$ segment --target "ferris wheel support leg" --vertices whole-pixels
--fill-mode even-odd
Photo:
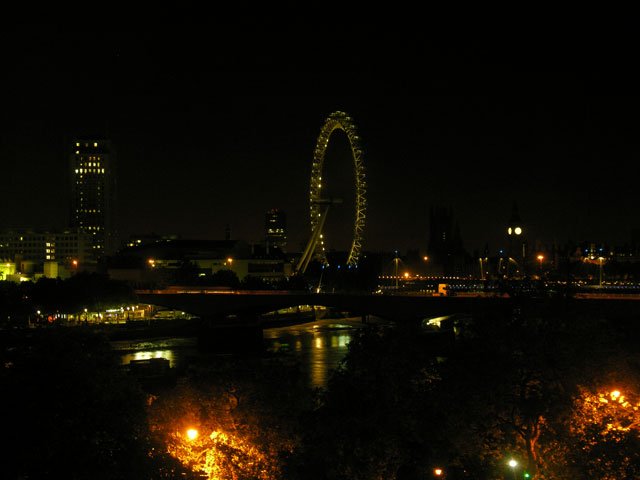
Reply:
[[[312,234],[310,239],[300,260],[296,268],[296,273],[304,274],[308,265],[314,253],[324,225],[327,216],[328,210],[328,206],[323,210],[322,216],[318,225]]]

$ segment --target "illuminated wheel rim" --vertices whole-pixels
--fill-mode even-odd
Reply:
[[[356,128],[351,119],[345,112],[336,111],[329,115],[320,131],[315,149],[311,175],[310,198],[310,209],[311,231],[315,231],[321,216],[321,208],[322,170],[326,151],[331,134],[336,130],[342,130],[348,137],[354,162],[356,195],[355,204],[355,219],[353,227],[353,238],[346,264],[350,266],[357,266],[360,257],[362,246],[362,237],[365,225],[366,211],[366,190],[365,171],[363,161],[363,152],[360,145],[360,141]],[[324,238],[319,239],[315,253],[324,263],[328,265],[324,244]]]

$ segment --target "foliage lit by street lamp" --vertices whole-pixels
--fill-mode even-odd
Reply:
[[[630,473],[638,472],[638,460],[639,456],[637,446],[640,439],[640,402],[632,391],[628,393],[617,389],[609,391],[594,393],[583,388],[581,393],[575,400],[574,416],[571,427],[572,434],[578,439],[577,448],[586,455],[588,463],[587,468],[591,471],[597,472],[599,478],[631,478]]]
[[[270,475],[265,467],[266,459],[265,455],[254,446],[243,440],[238,436],[232,435],[219,430],[214,431],[209,435],[200,435],[197,429],[188,429],[185,436],[175,432],[171,434],[167,446],[168,453],[178,459],[182,464],[196,472],[202,472],[208,479],[215,480],[237,478],[236,473],[241,472],[249,478],[253,478],[261,480],[271,480]]]

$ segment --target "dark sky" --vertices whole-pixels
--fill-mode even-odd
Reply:
[[[308,185],[315,140],[326,117],[336,109],[349,112],[358,128],[365,152],[369,197],[365,250],[426,248],[430,205],[452,206],[467,249],[500,247],[514,201],[532,237],[547,241],[604,241],[616,244],[628,243],[632,229],[640,229],[638,179],[640,98],[632,96],[627,37],[610,38],[609,32],[625,33],[624,17],[606,18],[607,36],[592,23],[566,30],[556,21],[542,32],[531,24],[512,24],[508,38],[486,28],[434,29],[435,21],[399,32],[376,24],[351,30],[345,25],[287,27],[261,21],[237,26],[217,24],[168,24],[152,29],[69,29],[19,24],[2,33],[5,86],[1,114],[0,153],[3,175],[0,227],[63,228],[67,219],[66,149],[73,136],[107,132],[118,149],[119,227],[121,234],[157,232],[195,238],[222,238],[229,223],[234,237],[258,242],[262,237],[265,210],[275,207],[287,212],[290,243],[296,249],[308,234]],[[332,194],[346,198],[343,210],[332,215],[328,227],[337,247],[346,242],[353,174],[345,139],[336,133],[327,154],[326,177]],[[512,35],[526,25],[526,34]]]

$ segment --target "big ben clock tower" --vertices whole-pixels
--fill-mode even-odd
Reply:
[[[519,273],[521,277],[524,277],[526,250],[526,243],[524,235],[524,228],[518,210],[517,205],[514,203],[510,220],[509,221],[507,229],[507,233],[509,241],[509,248],[508,255],[519,265]],[[508,276],[509,274],[510,267],[508,267]],[[508,261],[508,265],[510,265],[510,261]]]

